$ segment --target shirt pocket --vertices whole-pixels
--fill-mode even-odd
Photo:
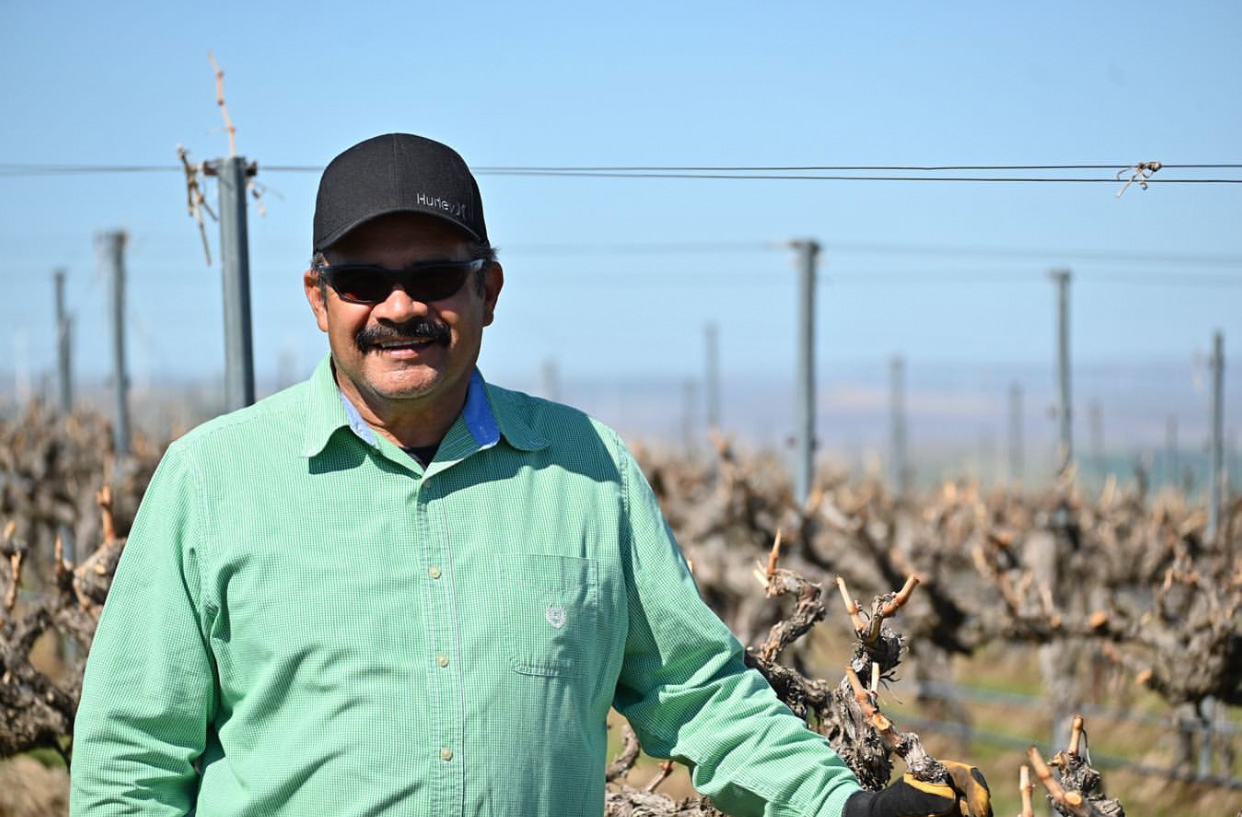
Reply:
[[[500,595],[509,641],[509,664],[514,671],[527,675],[577,677],[584,674],[591,658],[590,650],[595,640],[598,618],[597,563],[591,559],[565,556],[521,554],[495,556],[501,585]]]

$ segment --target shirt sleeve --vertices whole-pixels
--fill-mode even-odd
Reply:
[[[674,758],[689,765],[695,787],[725,813],[744,816],[840,815],[849,796],[861,789],[855,777],[822,736],[813,732],[782,703],[759,673],[744,666],[742,645],[703,602],[646,479],[628,452],[618,444],[629,526],[626,558],[629,617],[625,657],[614,701],[615,707],[628,719],[648,754]]]
[[[197,788],[195,762],[205,749],[207,725],[215,714],[215,677],[199,611],[203,495],[184,451],[173,445],[163,458],[144,496],[111,586],[88,658],[76,720],[71,781],[70,814],[76,817],[110,817],[114,815],[185,815],[193,812]]]

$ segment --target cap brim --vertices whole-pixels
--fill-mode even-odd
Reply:
[[[321,238],[319,243],[313,248],[315,252],[322,252],[330,248],[351,232],[365,224],[381,217],[398,213],[407,213],[434,218],[442,222],[449,224],[475,241],[480,241],[484,240],[473,230],[460,221],[440,213],[426,209],[406,207],[395,207],[373,213],[340,226]]]

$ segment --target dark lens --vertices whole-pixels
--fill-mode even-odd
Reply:
[[[394,275],[380,268],[369,266],[352,267],[347,266],[329,268],[329,283],[343,300],[358,303],[375,304],[380,303],[387,299],[392,290]]]
[[[461,287],[471,269],[471,265],[461,264],[444,264],[446,265],[424,267],[404,280],[404,287],[408,295],[416,301],[427,302],[445,299],[455,294]]]

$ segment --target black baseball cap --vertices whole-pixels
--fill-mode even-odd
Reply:
[[[324,170],[317,193],[313,231],[313,251],[322,251],[365,222],[383,215],[399,212],[421,213],[440,218],[459,228],[476,240],[488,243],[480,193],[475,179],[459,154],[444,144],[412,134],[391,133],[368,139],[351,147],[332,160]]]

